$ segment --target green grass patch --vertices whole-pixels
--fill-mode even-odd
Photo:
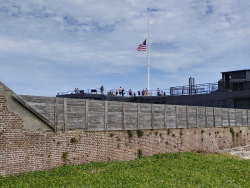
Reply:
[[[242,160],[237,157],[226,154],[209,154],[187,153],[168,153],[166,154],[158,154],[151,157],[142,157],[135,160],[122,162],[118,161],[100,162],[93,162],[85,165],[69,166],[51,169],[46,171],[34,172],[7,177],[0,177],[0,187],[109,187],[163,187],[250,187],[250,160]]]

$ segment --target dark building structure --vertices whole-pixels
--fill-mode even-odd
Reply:
[[[189,82],[189,86],[171,87],[169,91],[169,95],[165,96],[149,96],[125,97],[113,95],[106,95],[86,93],[82,92],[77,94],[58,94],[57,97],[74,98],[84,99],[101,100],[128,102],[147,103],[180,105],[199,106],[214,107],[229,108],[250,109],[250,69],[246,70],[241,70],[225,72],[222,72],[222,79],[218,81],[218,84],[203,84],[195,85],[193,81]]]
[[[250,90],[250,69],[246,69],[248,70],[241,70],[226,72],[222,72],[222,79],[218,81],[218,86],[220,91],[235,91]]]

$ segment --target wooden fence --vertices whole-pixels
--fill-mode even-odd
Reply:
[[[22,95],[21,98],[30,106],[47,119],[54,124],[57,129],[65,131],[71,129],[84,129],[88,131],[125,130],[150,129],[186,128],[209,127],[224,127],[249,126],[250,110],[242,109],[220,108],[193,106],[167,105],[161,104],[147,104],[123,102],[105,101],[92,100],[49,97],[26,96]]]

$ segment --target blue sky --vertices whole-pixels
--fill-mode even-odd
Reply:
[[[150,8],[150,89],[155,90],[156,88],[167,89],[172,86],[178,86],[187,85],[189,76],[194,77],[197,84],[217,82],[221,77],[220,72],[243,69],[249,69],[250,49],[249,37],[250,33],[250,0],[213,0],[209,1],[195,0],[170,0],[166,1],[160,0],[69,0],[41,0],[37,1],[25,0],[20,1],[8,0],[2,0],[0,4],[0,80],[18,94],[49,96],[55,96],[57,92],[71,91],[76,87],[83,89],[99,88],[103,84],[106,89],[117,89],[121,86],[127,90],[137,91],[147,87],[147,52],[136,51],[137,46],[147,39],[148,31],[148,24],[147,9]]]

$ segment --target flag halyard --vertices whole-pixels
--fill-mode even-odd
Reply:
[[[145,41],[141,44],[140,44],[136,50],[139,51],[146,51],[146,38]]]

